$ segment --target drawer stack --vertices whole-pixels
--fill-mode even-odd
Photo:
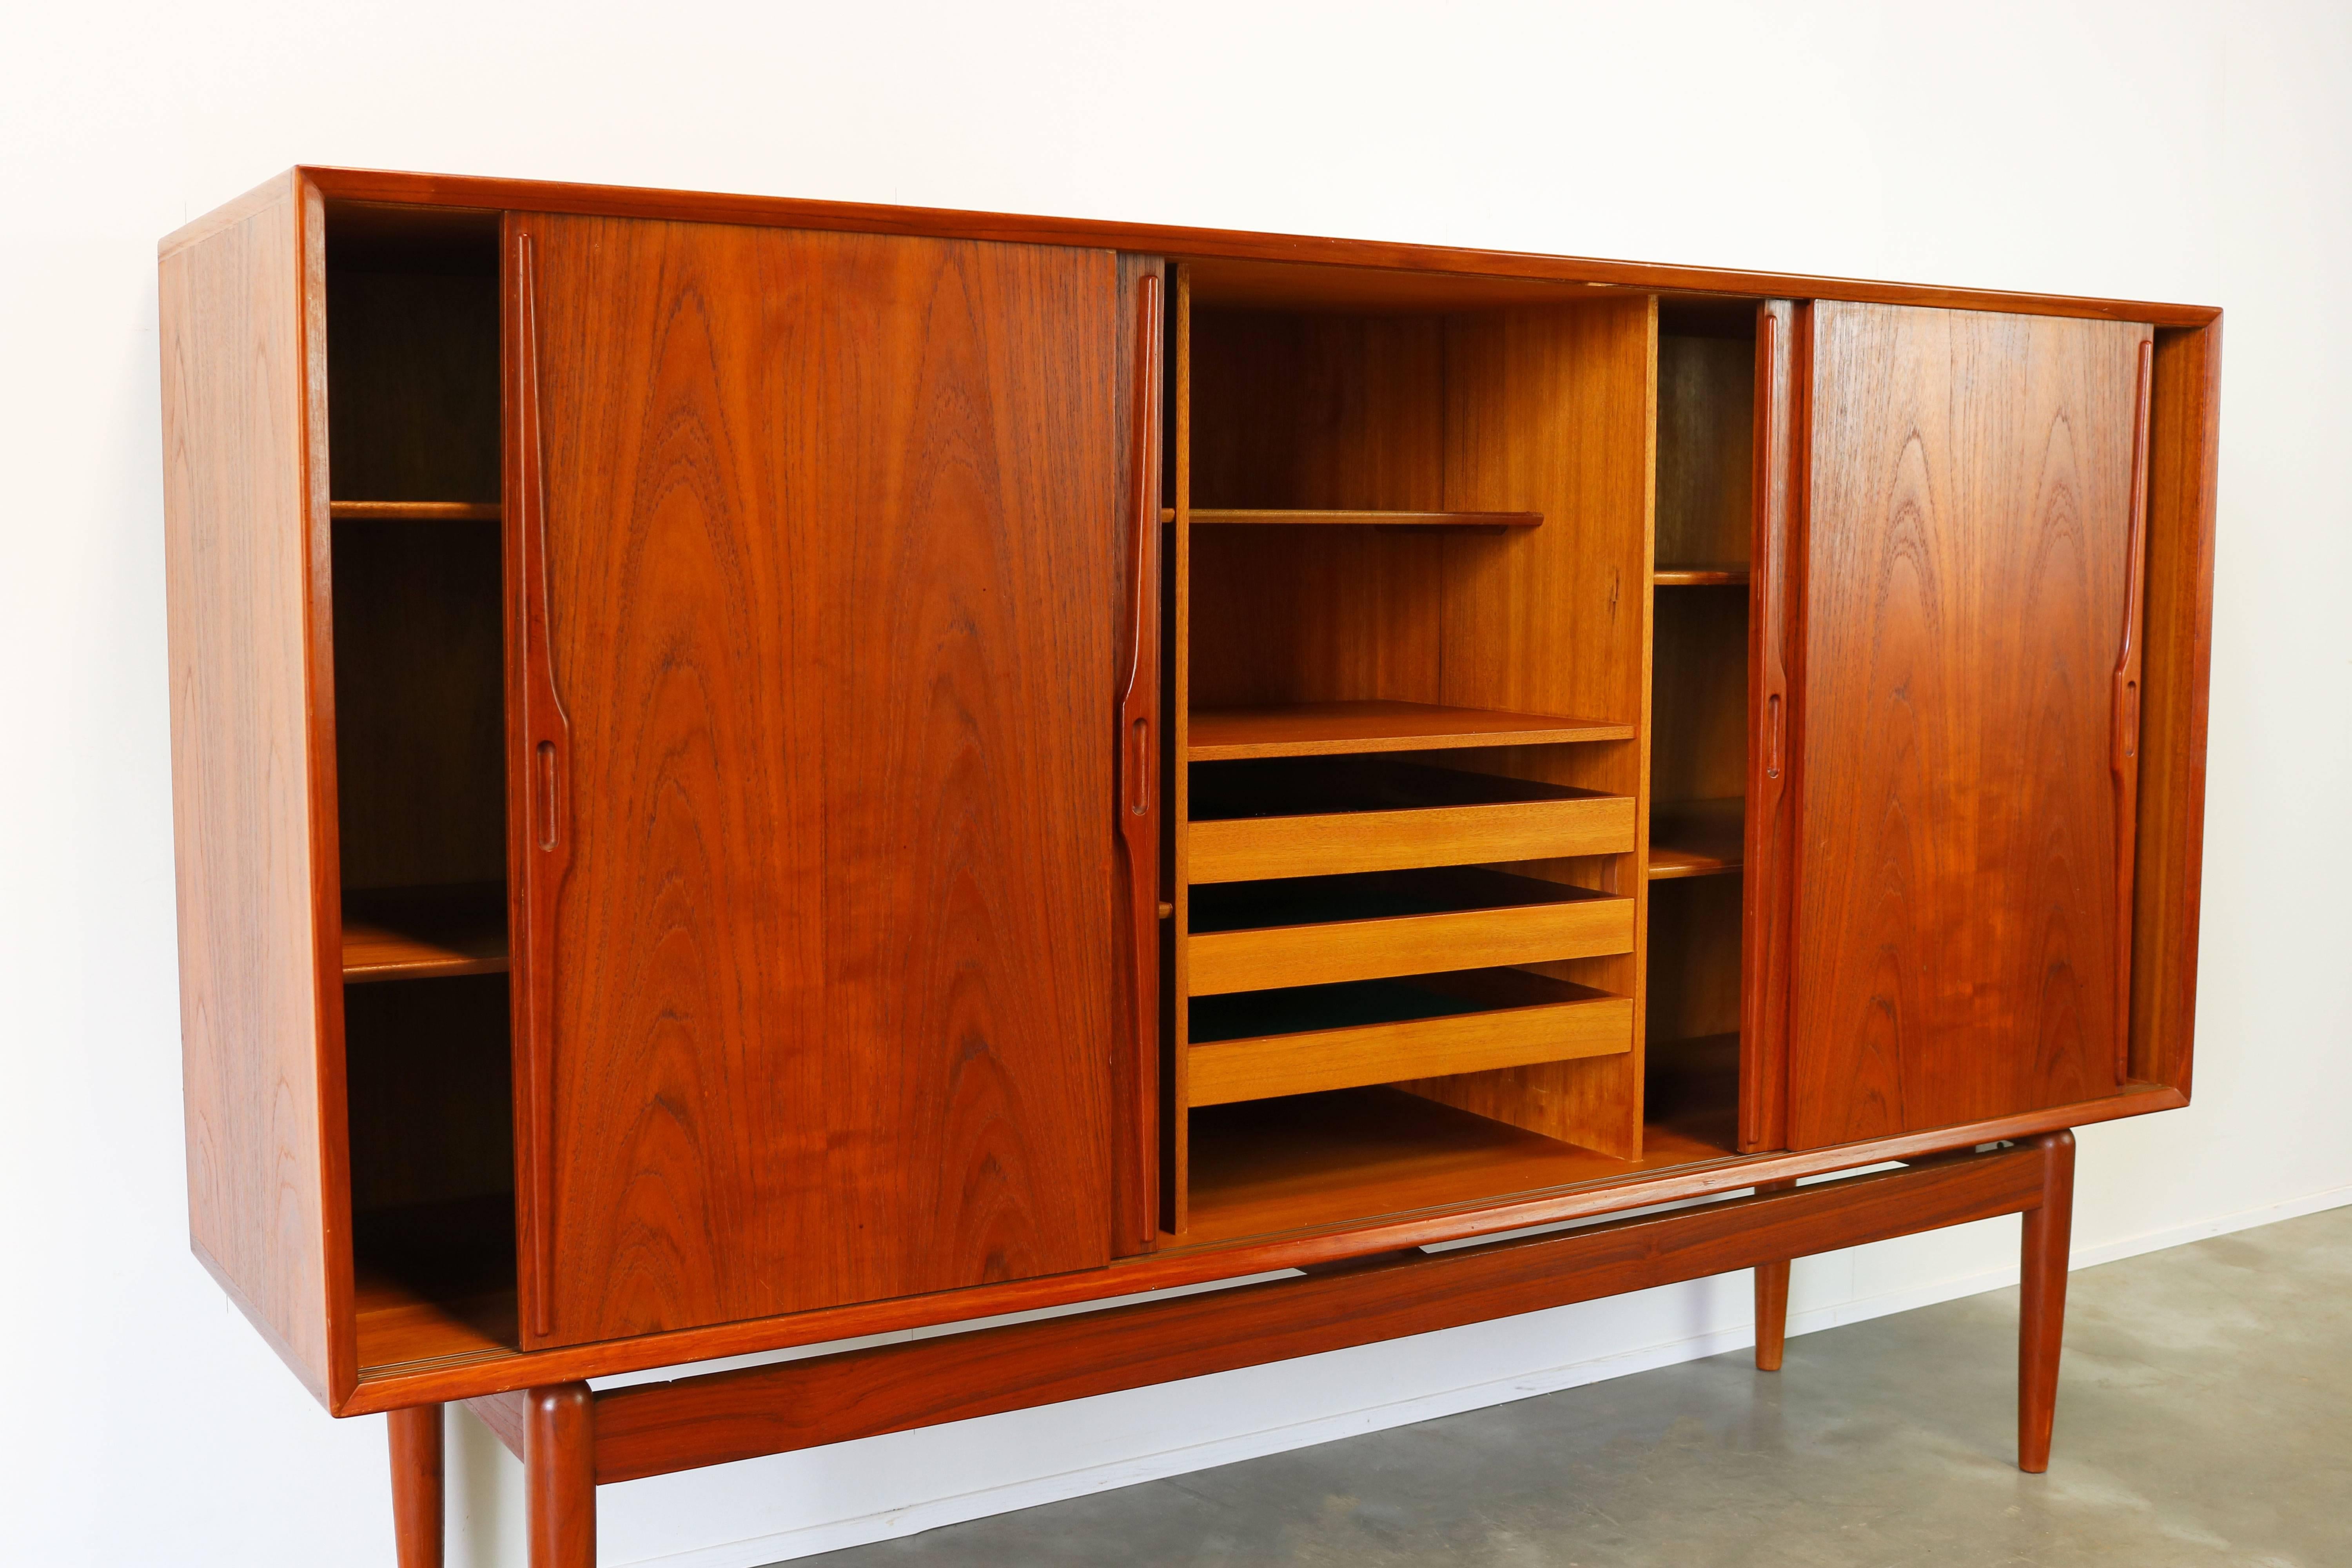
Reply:
[[[1522,968],[1632,951],[1635,900],[1506,868],[1509,865],[1630,852],[1636,829],[1633,798],[1433,763],[1424,755],[1284,757],[1192,764],[1190,795],[1189,912],[1182,970],[1190,1017],[1186,1103],[1196,1106],[1437,1077],[1630,1050],[1632,1000]]]

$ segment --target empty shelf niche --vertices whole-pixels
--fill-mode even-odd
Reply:
[[[1523,970],[1496,968],[1200,997],[1190,1002],[1189,1104],[1198,1107],[1626,1052],[1632,1047],[1633,1007],[1630,999]]]
[[[1421,867],[1472,865],[1629,852],[1634,847],[1634,804],[1632,798],[1523,779],[1375,757],[1283,758],[1193,764],[1191,772],[1188,880],[1192,884],[1328,875]]]
[[[1193,890],[1187,947],[1188,990],[1194,996],[1552,961],[1630,952],[1634,944],[1633,900],[1484,868],[1440,868],[1207,885]]]

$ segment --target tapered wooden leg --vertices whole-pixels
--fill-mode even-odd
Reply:
[[[1776,1372],[1781,1369],[1785,1342],[1787,1308],[1790,1269],[1790,1260],[1759,1264],[1754,1268],[1755,1363],[1759,1371]],[[1793,1181],[1759,1183],[1755,1190],[1759,1194],[1792,1190],[1798,1184]]]
[[[2071,1131],[2058,1131],[2036,1140],[2044,1159],[2042,1204],[2023,1215],[2019,1374],[2019,1468],[2028,1473],[2043,1473],[2048,1468],[2053,1425],[2063,1333],[2070,1244],[2075,1142]]]
[[[530,1568],[594,1568],[596,1547],[593,1412],[593,1394],[584,1382],[536,1387],[528,1392],[524,1440]]]
[[[1754,1270],[1755,1321],[1755,1364],[1759,1371],[1777,1372],[1781,1369],[1784,1351],[1790,1262],[1785,1261],[1759,1264]]]
[[[445,1534],[445,1462],[443,1405],[434,1404],[390,1411],[388,1424],[397,1563],[400,1568],[443,1568]]]

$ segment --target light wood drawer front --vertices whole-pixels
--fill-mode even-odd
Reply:
[[[1198,934],[1188,938],[1189,993],[1201,995],[1541,962],[1631,952],[1633,945],[1633,900],[1627,898],[1600,898],[1570,902]]]
[[[1633,1037],[1633,1004],[1629,998],[1604,996],[1568,1003],[1194,1045],[1189,1050],[1189,1104],[1199,1106],[1629,1052]]]
[[[1188,879],[1196,884],[1425,867],[1484,864],[1625,852],[1634,848],[1634,801],[1626,796],[1591,796],[1573,799],[1199,821],[1189,824]]]

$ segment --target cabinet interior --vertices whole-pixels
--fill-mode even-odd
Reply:
[[[1748,772],[1749,570],[1751,556],[1756,314],[1754,305],[1668,300],[1660,309],[1652,714],[1645,1101],[1653,1123],[1728,1146],[1736,1141],[1739,1093],[1745,796]]]
[[[1731,1152],[1736,1126],[1754,307],[1482,280],[1195,262],[1181,269],[1175,318],[1171,651],[1182,767],[1173,793],[1175,868],[1163,1217],[1174,1241],[1203,1244],[1622,1174]]]
[[[327,213],[326,304],[337,801],[343,941],[344,1039],[359,1366],[363,1370],[516,1344],[514,1171],[508,945],[499,416],[499,305],[496,215],[338,205]]]

